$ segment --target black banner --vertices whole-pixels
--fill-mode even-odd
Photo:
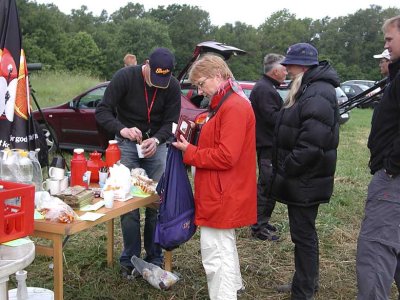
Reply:
[[[21,46],[22,41],[17,8],[15,0],[0,0],[0,149],[8,148],[13,149],[36,150],[38,143],[38,139],[37,128],[35,128],[31,113],[32,112],[28,74],[25,55]]]

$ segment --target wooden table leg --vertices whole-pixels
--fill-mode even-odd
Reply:
[[[106,225],[107,229],[107,263],[108,267],[112,267],[113,263],[113,259],[114,241],[114,219],[110,219],[112,220],[107,221]]]
[[[53,247],[53,251],[54,277],[54,290],[55,300],[63,300],[63,250],[62,245],[63,237],[62,235],[54,234],[53,236],[52,234]]]
[[[165,255],[165,261],[164,266],[165,270],[171,272],[172,270],[172,251],[166,251],[164,257]]]

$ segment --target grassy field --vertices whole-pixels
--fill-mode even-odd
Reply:
[[[52,106],[63,103],[70,100],[84,91],[89,88],[100,82],[99,79],[80,74],[76,74],[59,71],[46,72],[42,71],[30,72],[30,82],[35,93],[34,94],[41,108]],[[36,106],[33,102],[33,108],[36,109]]]
[[[315,299],[355,299],[356,291],[355,258],[356,246],[359,229],[362,218],[367,186],[371,176],[367,167],[369,154],[366,144],[368,136],[372,111],[356,109],[352,111],[349,122],[341,127],[339,152],[334,192],[330,204],[321,205],[317,223],[320,242],[320,290]],[[208,299],[207,287],[199,250],[199,234],[195,235],[193,239],[173,252],[173,271],[179,273],[181,280],[169,291],[163,292],[155,289],[142,279],[128,281],[121,279],[119,275],[118,258],[122,245],[119,220],[115,224],[116,237],[115,242],[116,255],[114,268],[108,268],[106,264],[106,238],[104,226],[98,226],[91,230],[72,236],[65,247],[64,276],[64,299],[93,299],[97,300],[148,299]],[[280,294],[275,291],[275,286],[290,281],[294,270],[293,245],[290,239],[286,206],[277,203],[271,222],[277,225],[281,234],[280,242],[264,242],[252,239],[248,228],[237,229],[237,242],[241,265],[241,270],[246,289],[241,299],[289,299],[289,294]],[[53,273],[50,267],[52,260],[38,255],[33,264],[27,268],[28,274],[28,286],[35,286],[53,289]],[[60,88],[70,91],[79,80],[74,79],[58,87],[51,93],[40,95],[40,98],[57,99],[56,94]],[[40,85],[32,80],[39,94]],[[76,95],[83,88],[79,88],[71,94]],[[14,277],[10,285],[16,284]]]

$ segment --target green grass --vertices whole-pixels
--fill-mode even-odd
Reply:
[[[353,109],[349,122],[341,126],[334,194],[329,204],[321,205],[317,223],[320,242],[320,290],[315,299],[355,299],[356,291],[355,256],[357,239],[362,217],[368,182],[371,178],[368,167],[369,152],[366,145],[370,128],[371,110]],[[119,275],[118,259],[122,246],[122,242],[119,219],[115,223],[115,247],[114,268],[108,268],[106,264],[105,226],[99,226],[71,237],[64,249],[65,254],[64,269],[64,299],[94,299],[98,300],[141,299],[208,299],[206,279],[201,263],[198,232],[190,241],[173,252],[173,270],[180,274],[180,280],[171,291],[162,292],[152,287],[142,279],[131,281],[122,280]],[[248,228],[237,229],[237,242],[241,265],[242,276],[247,290],[241,299],[289,299],[289,295],[275,292],[274,286],[290,281],[294,269],[293,254],[293,245],[290,239],[286,206],[277,203],[271,222],[277,225],[281,234],[281,240],[276,243],[259,241],[252,239]],[[38,77],[32,80],[41,99],[54,99],[55,103],[64,99],[68,99],[83,90],[85,84],[92,85],[96,82],[91,79],[85,80],[76,77],[63,81],[62,85],[53,85],[50,77],[43,84]],[[38,255],[35,260],[28,268],[28,286],[35,286],[53,289],[53,273],[49,266],[53,260]],[[47,92],[47,85],[51,85],[52,91]],[[11,288],[15,283],[15,279],[11,278]],[[76,87],[77,81],[81,87]]]
[[[40,107],[43,108],[63,103],[69,101],[74,97],[78,95],[87,89],[102,81],[99,80],[99,79],[80,74],[69,73],[61,71],[38,71],[30,73],[30,82],[35,93],[36,98]],[[33,103],[34,110],[37,106]]]

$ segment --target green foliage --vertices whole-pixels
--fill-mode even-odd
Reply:
[[[168,33],[171,39],[172,44],[177,61],[176,70],[182,70],[190,59],[194,49],[197,44],[207,39],[207,35],[211,30],[211,24],[208,12],[200,9],[196,6],[174,4],[164,8],[164,6],[160,6],[156,9],[151,9],[147,15],[156,21],[165,25],[168,29]]]
[[[68,70],[73,71],[75,70],[78,71],[86,72],[92,75],[100,75],[99,73],[98,64],[100,63],[99,59],[100,51],[93,39],[92,36],[85,32],[79,32],[71,35],[65,44],[67,51],[65,55],[65,64]]]
[[[280,10],[266,17],[265,22],[256,28],[244,23],[226,24],[219,27],[211,24],[209,13],[196,6],[173,4],[146,11],[143,4],[130,2],[110,16],[104,11],[97,17],[85,6],[72,10],[70,15],[63,14],[54,4],[38,4],[30,0],[17,0],[23,37],[23,45],[29,62],[40,62],[53,69],[84,70],[108,79],[123,65],[122,58],[128,51],[137,55],[139,63],[143,61],[155,47],[162,46],[171,48],[177,59],[176,71],[180,71],[190,58],[196,45],[207,40],[215,40],[227,43],[247,51],[248,55],[233,59],[229,63],[237,79],[256,80],[262,71],[262,58],[268,53],[272,52],[284,54],[289,45],[300,42],[309,42],[316,46],[320,54],[320,59],[328,59],[338,71],[342,80],[358,78],[376,80],[380,79],[378,61],[371,57],[383,50],[383,38],[381,27],[384,20],[400,13],[400,9],[396,7],[385,9],[377,5],[372,5],[366,9],[361,9],[352,14],[335,18],[326,17],[321,19],[298,18],[287,9]],[[79,50],[78,43],[72,40],[77,38],[83,45]]]

